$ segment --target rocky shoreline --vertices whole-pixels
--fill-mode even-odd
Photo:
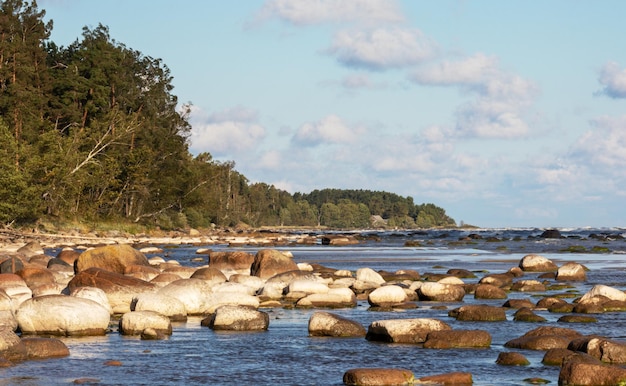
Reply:
[[[385,319],[376,321],[366,327],[348,318],[338,316],[331,310],[355,308],[358,301],[366,301],[372,310],[412,309],[422,302],[459,304],[448,312],[449,317],[461,321],[507,321],[506,310],[515,310],[514,320],[538,323],[545,321],[536,311],[559,312],[566,323],[592,322],[595,314],[626,311],[626,292],[607,285],[595,285],[589,292],[569,302],[561,298],[547,295],[536,302],[509,298],[511,292],[547,292],[548,287],[586,281],[587,268],[571,262],[559,266],[541,255],[529,254],[507,272],[485,274],[471,285],[465,282],[476,275],[472,272],[454,268],[444,275],[422,275],[415,271],[380,272],[366,267],[351,271],[304,263],[296,264],[289,252],[275,250],[271,246],[304,243],[351,244],[358,241],[352,236],[338,235],[321,237],[300,233],[248,233],[176,236],[172,237],[55,235],[4,233],[1,241],[0,274],[0,366],[12,366],[25,360],[63,357],[71,354],[63,342],[53,336],[94,336],[110,334],[115,324],[120,334],[140,337],[145,340],[166,339],[173,333],[172,322],[202,316],[202,325],[215,330],[258,331],[270,328],[267,309],[311,308],[318,310],[309,318],[309,336],[342,337],[361,337],[372,342],[412,344],[427,349],[489,348],[492,342],[488,329],[470,330],[454,329],[443,320],[426,318]],[[574,329],[549,325],[539,327],[508,341],[504,347],[515,351],[503,352],[493,361],[502,366],[525,365],[523,350],[545,350],[544,365],[560,366],[559,385],[617,384],[626,381],[626,344],[606,337],[580,334]],[[407,369],[385,368],[347,368],[342,381],[348,385],[418,384],[428,382],[436,384],[472,384],[471,372],[455,372],[420,377]],[[199,267],[189,267],[158,257],[147,258],[146,254],[160,254],[159,245],[255,245],[260,250],[255,254],[234,250],[216,252],[197,250],[207,264]],[[462,304],[467,296],[487,300],[501,299],[503,305]],[[44,248],[64,248],[55,256],[45,255]],[[539,275],[537,280],[523,277],[530,274]]]

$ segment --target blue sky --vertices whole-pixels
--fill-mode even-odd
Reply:
[[[239,1],[205,0],[107,0],[40,0],[38,4],[54,22],[52,41],[64,46],[81,37],[82,26],[108,25],[113,39],[150,57],[161,58],[170,69],[179,101],[193,103],[191,152],[209,152],[219,161],[231,160],[251,182],[267,182],[292,193],[327,188],[383,190],[414,198],[416,203],[433,202],[458,221],[488,227],[541,227],[626,226],[626,83],[625,2],[561,0],[542,2],[486,0],[477,1],[447,0],[253,0]]]

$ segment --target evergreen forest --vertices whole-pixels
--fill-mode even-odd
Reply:
[[[235,169],[234,161],[217,161],[208,153],[193,155],[189,152],[190,105],[181,103],[173,93],[172,77],[166,64],[112,39],[107,26],[84,27],[81,37],[65,48],[49,40],[54,22],[44,20],[45,13],[34,1],[2,0],[0,12],[0,223],[4,226],[35,224],[44,219],[62,219],[77,221],[131,223],[164,229],[206,228],[212,225],[227,227],[244,224],[254,227],[269,226],[321,226],[335,228],[363,228],[372,226],[372,217],[379,220],[378,226],[410,228],[455,226],[455,221],[434,204],[415,204],[412,198],[380,191],[327,189],[292,194],[265,183],[252,183]]]

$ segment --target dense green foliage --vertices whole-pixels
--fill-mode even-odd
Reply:
[[[236,171],[234,162],[218,162],[207,153],[191,156],[188,147],[190,105],[180,105],[173,92],[172,78],[165,64],[113,40],[106,26],[100,25],[92,29],[85,27],[82,36],[67,47],[60,47],[49,40],[53,22],[44,23],[45,12],[38,9],[35,1],[4,0],[0,6],[0,224],[32,222],[44,217],[134,222],[172,229],[189,227],[230,226],[243,222],[253,226],[322,226],[349,228],[370,226],[370,215],[381,215],[389,226],[400,227],[454,226],[454,221],[433,204],[415,205],[412,199],[382,192],[331,189],[293,195],[263,183],[250,184],[246,177]]]

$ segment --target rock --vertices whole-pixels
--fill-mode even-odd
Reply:
[[[558,305],[569,304],[564,300],[559,298],[551,297],[544,297],[537,302],[536,307],[539,308],[544,308],[548,309],[555,304]]]
[[[0,264],[0,274],[13,274],[20,270],[24,268],[24,263],[20,257],[16,256],[12,256],[3,260]]]
[[[126,267],[132,265],[150,265],[145,255],[129,245],[123,244],[119,245],[109,245],[88,250],[82,252],[75,262],[75,272],[79,273],[90,268],[98,268],[121,274],[124,274]]]
[[[508,299],[503,305],[503,307],[516,309],[525,308],[531,309],[535,308],[535,304],[533,304],[530,300],[526,299]]]
[[[600,314],[604,313],[604,308],[603,304],[607,299],[603,297],[595,297],[579,303],[575,305],[572,311],[573,312],[581,314]]]
[[[479,284],[476,288],[474,292],[474,297],[477,299],[506,299],[507,295],[505,291],[499,287],[491,284]]]
[[[31,241],[17,250],[17,253],[27,257],[29,259],[35,256],[44,254],[44,251],[41,245],[38,241]]]
[[[573,339],[581,336],[582,335],[574,330],[558,327],[544,326],[530,331],[518,338],[507,341],[504,346],[508,348],[514,348],[523,349],[544,351],[555,348],[567,348],[569,344]]]
[[[296,263],[289,257],[277,250],[264,249],[257,252],[250,269],[250,274],[253,276],[257,276],[263,279],[268,279],[275,275],[291,271],[295,271],[298,270]]]
[[[389,285],[387,286],[383,286],[372,291],[368,296],[368,303],[372,306],[378,307],[391,306],[402,303],[407,301],[407,296],[403,288],[395,285]]]
[[[21,339],[26,349],[28,359],[40,359],[57,358],[69,356],[70,352],[68,348],[61,340],[52,338],[31,338],[33,337]]]
[[[212,267],[207,267],[203,268],[199,268],[189,277],[191,278],[200,279],[205,281],[212,285],[214,285],[226,282],[228,279],[226,275],[220,270]]]
[[[626,383],[626,369],[615,366],[582,362],[574,360],[569,360],[564,363],[560,371],[558,381],[558,385],[620,385]]]
[[[28,287],[26,283],[22,278],[15,274],[7,273],[2,273],[0,276],[0,290],[3,290],[11,299],[13,310],[17,310],[17,309],[21,303],[31,298],[32,298],[32,290]]]
[[[9,310],[0,310],[0,329],[7,329],[11,331],[17,331],[18,326],[17,319],[16,319],[14,311],[13,312],[10,308]]]
[[[156,277],[149,281],[157,287],[161,288],[177,280],[183,279],[181,277],[175,274],[169,273],[161,273]]]
[[[375,321],[370,324],[366,335],[366,339],[372,341],[379,341],[391,343],[424,343],[429,332],[444,330],[451,330],[451,327],[446,323],[436,319],[420,318],[415,319],[395,319]]]
[[[293,281],[297,279],[316,281],[317,277],[313,274],[309,272],[298,271],[291,271],[278,274],[268,279],[267,280],[261,291],[261,295],[274,299],[280,299],[283,295],[283,290]]]
[[[156,312],[167,317],[172,321],[187,321],[187,312],[184,304],[179,299],[159,293],[143,293],[136,296],[131,303],[131,311],[151,311]]]
[[[172,335],[172,327],[170,319],[166,316],[154,311],[134,311],[123,314],[119,322],[119,330],[122,335],[140,335],[147,329],[153,329],[157,334],[160,333],[167,335]]]
[[[33,292],[35,296],[39,294],[37,291],[43,287],[52,287],[58,290],[55,292],[60,295],[62,288],[56,284],[55,274],[51,271],[46,268],[32,267],[26,267],[16,272],[16,274],[22,278],[26,284]]]
[[[226,292],[244,294],[253,296],[256,292],[254,288],[243,284],[230,282],[225,282],[212,287],[212,293],[221,293]]]
[[[433,282],[425,282],[420,287],[417,292],[419,296],[420,300],[428,301],[451,302],[458,302],[462,301],[465,295],[465,291],[463,287],[459,285],[435,283]]]
[[[613,363],[626,364],[626,344],[601,337],[589,336],[573,339],[567,347],[569,350],[581,352],[588,354],[606,363]]]
[[[515,312],[513,321],[530,322],[545,322],[548,321],[544,318],[534,313],[531,309],[524,307],[519,309]]]
[[[70,296],[72,296],[87,299],[94,301],[109,311],[110,314],[113,314],[113,310],[109,302],[108,298],[106,294],[102,289],[93,287],[77,287],[70,291]]]
[[[152,328],[147,328],[141,332],[140,337],[141,340],[162,340],[167,339],[167,335],[163,333]]]
[[[593,323],[597,322],[597,318],[589,316],[581,315],[564,315],[557,320],[557,322],[562,323]]]
[[[461,372],[453,372],[451,373],[441,374],[429,376],[421,377],[417,379],[417,384],[422,383],[430,384],[447,385],[473,385],[473,379],[471,373]]]
[[[559,230],[555,229],[548,229],[544,231],[543,231],[541,235],[539,237],[541,238],[558,239],[562,238],[562,236]]]
[[[307,294],[324,294],[329,292],[329,288],[328,285],[317,280],[296,279],[289,283],[288,287],[288,292],[301,292]]]
[[[22,334],[28,335],[32,334],[39,335],[70,336],[85,336],[104,335],[109,325],[110,315],[108,310],[92,300],[62,295],[46,295],[30,299],[21,304],[16,314],[17,321]]]
[[[503,273],[501,274],[491,274],[485,276],[479,280],[479,284],[490,284],[502,288],[509,287],[512,285],[513,275],[508,273]]]
[[[189,278],[190,279],[180,279],[173,282],[160,289],[155,293],[159,295],[171,297],[178,300],[183,304],[188,315],[201,315],[205,313],[207,308],[207,297],[212,291],[211,285],[202,280]]]
[[[586,294],[582,296],[578,303],[583,303],[589,300],[594,297],[603,296],[609,299],[613,300],[626,301],[626,294],[622,291],[615,288],[604,285],[594,285]]]
[[[462,348],[486,348],[490,347],[492,338],[490,334],[486,331],[480,330],[445,330],[441,331],[435,331],[428,333],[423,348],[439,349]]]
[[[468,270],[464,269],[449,269],[447,272],[448,275],[451,275],[462,279],[463,278],[476,278],[476,275],[472,272]]]
[[[555,279],[558,281],[586,281],[586,271],[584,266],[580,264],[572,262],[569,262],[558,268],[557,273]]]
[[[523,271],[528,272],[546,272],[557,271],[558,267],[550,260],[540,255],[530,254],[523,257],[520,262],[519,266]]]
[[[525,292],[542,292],[546,290],[545,285],[540,282],[536,280],[520,280],[513,283],[511,289],[512,291]]]
[[[141,293],[149,292],[153,292],[157,289],[156,285],[149,282],[98,268],[88,268],[75,276],[68,284],[69,291],[72,291],[79,287],[94,287],[102,289],[105,293],[108,299],[112,309],[115,314],[130,312],[130,305],[134,297]]]
[[[246,307],[240,306],[225,305],[217,308],[214,313],[201,322],[203,326],[207,326],[214,330],[245,331],[263,331],[268,329],[269,323],[269,315],[265,312],[260,311]]]
[[[356,280],[358,281],[374,283],[378,286],[382,285],[386,282],[384,278],[378,273],[370,268],[361,268],[356,271]]]
[[[240,306],[244,306],[255,309],[261,305],[258,297],[238,292],[214,292],[206,295],[204,309],[202,313],[207,314],[213,313],[220,307],[225,305]]]
[[[139,265],[131,265],[124,268],[125,269],[124,275],[130,276],[146,281],[150,281],[156,277],[161,274],[161,271],[151,266]]]
[[[28,359],[28,353],[26,347],[23,343],[19,336],[12,331],[7,329],[0,329],[0,358],[7,361],[14,362],[20,362]]]
[[[448,315],[455,318],[460,321],[506,321],[506,314],[504,308],[485,305],[465,305],[450,311]]]
[[[345,385],[356,386],[372,386],[395,385],[414,385],[414,375],[410,370],[397,368],[355,368],[345,372],[343,376],[343,382]]]
[[[250,276],[249,274],[235,274],[231,275],[228,281],[232,283],[237,283],[242,284],[254,289],[255,293],[262,289],[265,284],[263,280],[258,277],[254,276]]]
[[[366,334],[366,330],[360,323],[331,313],[317,311],[310,317],[308,325],[309,336],[350,337],[364,337]]]
[[[192,275],[196,272],[196,268],[183,266],[171,266],[169,267],[164,269],[162,273],[170,273],[175,274],[179,276],[184,279],[191,278]]]
[[[527,366],[531,364],[526,357],[522,354],[517,352],[500,352],[497,359],[495,364],[506,366]]]
[[[549,366],[561,366],[567,358],[571,356],[576,354],[576,352],[565,348],[554,348],[546,351],[542,360],[542,364]]]
[[[209,267],[216,269],[224,273],[227,278],[234,274],[250,274],[250,270],[255,258],[255,256],[249,253],[241,251],[234,251],[232,252],[211,252],[209,255]]]
[[[322,245],[342,246],[358,244],[359,242],[354,236],[344,235],[325,235],[321,237],[321,241]]]
[[[331,288],[326,294],[310,294],[299,300],[295,306],[307,308],[313,307],[320,308],[351,308],[357,305],[356,297],[353,291],[348,288]]]
[[[76,260],[77,260],[81,253],[70,248],[65,248],[59,252],[56,257],[60,260],[69,265],[73,267]]]

